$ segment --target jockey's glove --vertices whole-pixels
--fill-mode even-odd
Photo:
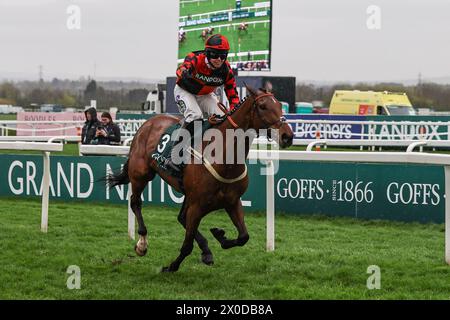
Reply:
[[[183,69],[182,76],[184,78],[193,78],[193,73],[192,69],[185,69],[184,71]]]

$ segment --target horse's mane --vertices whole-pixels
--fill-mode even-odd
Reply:
[[[247,100],[248,96],[244,97],[243,100],[242,98],[238,104],[233,110],[228,113],[230,115],[234,114],[244,103]]]
[[[230,110],[229,115],[231,115],[235,113],[245,102],[249,96],[248,94],[247,96],[240,100],[239,104],[231,111]],[[268,93],[269,91],[265,89],[261,88],[259,88],[259,90],[265,93]]]

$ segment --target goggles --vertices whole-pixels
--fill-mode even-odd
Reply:
[[[207,54],[208,59],[217,59],[226,60],[227,58],[228,53],[220,53],[212,51],[208,51],[208,56]]]

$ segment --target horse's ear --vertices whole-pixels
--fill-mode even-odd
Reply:
[[[267,93],[271,93],[273,88],[272,83],[269,81],[267,81],[264,86],[264,91]]]
[[[247,85],[244,81],[244,84],[247,90],[251,95],[252,97],[256,97],[258,94],[257,95],[257,90],[256,90],[249,85]]]

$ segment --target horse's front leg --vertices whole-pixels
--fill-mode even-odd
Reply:
[[[222,249],[228,249],[237,246],[242,246],[246,244],[249,239],[249,235],[244,221],[244,213],[241,201],[239,200],[234,204],[225,208],[226,212],[227,212],[238,231],[238,239],[227,239],[225,236],[225,231],[221,229],[215,228],[210,229],[210,230],[214,237],[218,240],[221,245]]]
[[[202,217],[201,212],[198,208],[193,206],[189,206],[186,211],[186,229],[185,238],[182,247],[181,247],[179,256],[167,267],[162,268],[162,272],[174,272],[178,270],[180,265],[187,256],[190,255],[193,249],[193,242],[200,223],[201,217]]]

